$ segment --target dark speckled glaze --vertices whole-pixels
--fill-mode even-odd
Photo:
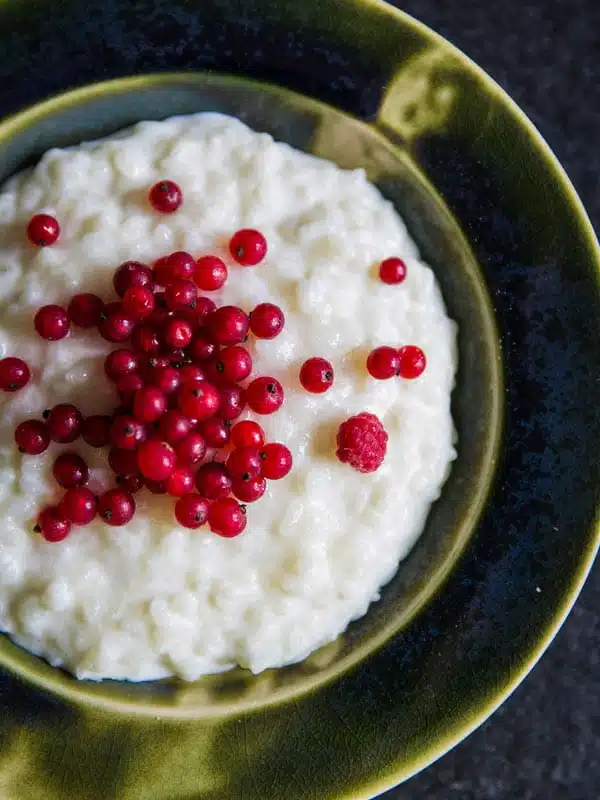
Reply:
[[[371,124],[368,128],[291,95],[275,95],[288,114],[275,113],[269,88],[258,103],[255,89],[202,77],[202,100],[189,109],[185,78],[167,78],[130,85],[126,104],[108,88],[89,115],[18,117],[0,127],[0,168],[5,174],[45,147],[105,132],[137,118],[231,102],[232,93],[250,91],[247,109],[252,122],[289,140],[342,161],[366,161],[380,185],[406,215],[411,232],[437,270],[451,312],[461,321],[461,369],[456,406],[463,458],[414,555],[427,577],[423,591],[402,571],[375,611],[342,642],[341,649],[274,686],[272,678],[196,686],[184,691],[167,684],[89,690],[2,641],[0,684],[0,794],[7,800],[76,798],[179,800],[367,798],[410,776],[459,740],[490,714],[536,661],[571,606],[596,552],[600,433],[599,258],[596,240],[574,191],[538,134],[498,87],[455,49],[410,19],[375,0],[329,0],[320,4],[287,0],[138,1],[0,0],[0,117],[61,91],[128,74],[207,70],[265,80],[318,99]],[[494,323],[500,330],[505,387],[502,450],[495,486],[473,536],[468,540],[491,476],[502,405]],[[329,124],[314,126],[317,107]],[[403,606],[402,596],[416,600],[411,610]],[[487,312],[490,293],[496,323]]]

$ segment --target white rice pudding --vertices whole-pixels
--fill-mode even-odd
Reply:
[[[154,679],[176,674],[187,681],[240,664],[256,672],[303,659],[316,648],[335,639],[352,620],[362,616],[416,542],[455,456],[450,400],[456,369],[455,332],[431,269],[422,263],[401,219],[360,171],[345,171],[250,130],[239,121],[221,115],[201,114],[138,125],[111,139],[47,153],[36,167],[7,182],[0,195],[0,356],[19,355],[30,365],[34,378],[23,391],[3,395],[0,446],[0,627],[26,648],[84,678]],[[240,227],[259,227],[270,243],[267,259],[255,268],[230,267],[229,281],[213,298],[249,310],[262,301],[280,304],[286,315],[285,329],[275,341],[251,341],[255,375],[275,375],[285,387],[285,404],[275,415],[259,418],[269,441],[285,442],[294,455],[294,468],[286,479],[270,482],[264,498],[249,506],[247,530],[238,539],[222,539],[203,528],[192,532],[175,524],[172,498],[139,492],[135,518],[125,527],[111,528],[100,521],[74,530],[64,542],[51,544],[32,532],[39,509],[61,497],[50,470],[59,451],[80,452],[92,469],[90,487],[99,492],[114,485],[104,450],[89,449],[81,440],[71,445],[53,445],[40,457],[19,455],[12,434],[16,424],[59,402],[74,402],[84,414],[109,413],[116,399],[103,371],[104,356],[114,347],[95,334],[77,329],[57,344],[42,341],[33,330],[34,311],[50,302],[65,304],[77,291],[92,291],[112,300],[112,273],[123,260],[151,261],[176,249],[224,255],[227,239]],[[340,422],[364,409],[379,416],[390,437],[384,464],[373,474],[362,474],[335,459],[335,437]],[[428,355],[427,371],[417,380],[373,380],[365,370],[366,354],[378,344],[418,344]],[[324,395],[309,394],[298,385],[299,365],[310,356],[324,356],[335,365],[335,385]],[[59,218],[63,233],[55,246],[37,249],[26,244],[24,232],[30,216],[43,211]],[[166,177],[181,185],[185,203],[174,215],[159,215],[147,205],[148,186]],[[392,287],[378,281],[373,265],[392,254],[404,258],[409,272],[405,283]]]

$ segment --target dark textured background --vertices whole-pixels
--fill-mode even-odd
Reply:
[[[552,646],[522,686],[489,721],[454,750],[417,777],[385,795],[385,800],[596,800],[600,797],[600,762],[597,739],[600,735],[600,564],[596,565],[578,602]],[[582,198],[597,232],[600,228],[600,2],[573,2],[569,0],[505,0],[501,3],[484,0],[397,0],[395,4],[449,39],[495,78],[535,122],[568,172]]]

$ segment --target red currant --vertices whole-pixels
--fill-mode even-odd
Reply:
[[[191,529],[196,529],[202,526],[206,522],[208,517],[209,505],[206,499],[195,493],[191,493],[185,495],[179,499],[175,505],[175,516],[178,523],[183,527]]]
[[[424,371],[427,363],[425,354],[418,346],[408,345],[401,348],[398,352],[400,363],[398,373],[402,378],[409,379],[414,379],[420,376]]]
[[[111,381],[116,382],[125,375],[136,373],[139,367],[139,358],[135,353],[128,349],[117,349],[108,354],[104,363],[104,370],[106,375]]]
[[[211,531],[224,538],[232,538],[241,534],[246,526],[246,516],[245,511],[235,499],[231,498],[220,498],[212,503],[209,509],[208,520]]]
[[[304,362],[301,368],[299,376],[300,382],[304,389],[309,392],[318,394],[326,392],[333,384],[334,380],[334,372],[332,364],[324,358],[317,357],[313,357]]]
[[[138,462],[139,470],[145,478],[154,481],[164,481],[170,477],[174,470],[176,461],[175,451],[167,442],[156,439],[151,439],[140,446],[138,450]]]
[[[42,213],[33,216],[29,222],[27,229],[27,237],[32,244],[38,247],[44,247],[52,245],[58,240],[60,233],[60,226],[58,221],[53,216]]]
[[[159,284],[165,287],[177,280],[192,280],[195,272],[196,264],[194,257],[189,253],[185,251],[176,251],[156,262],[154,266],[154,272],[156,280]]]
[[[181,376],[179,371],[174,367],[167,365],[168,366],[158,367],[148,370],[147,378],[150,383],[166,395],[169,395],[177,391],[181,384]]]
[[[116,292],[120,297],[124,296],[127,290],[133,287],[144,287],[154,292],[155,287],[152,270],[148,266],[136,261],[126,261],[116,270],[113,279],[113,285]]]
[[[245,389],[233,383],[222,383],[219,387],[220,402],[218,412],[220,417],[227,421],[231,421],[239,416],[243,411],[247,403],[247,393]]]
[[[174,446],[177,457],[180,463],[186,465],[193,465],[201,462],[206,454],[206,442],[199,432],[192,431],[184,438],[177,442]]]
[[[128,289],[125,293],[122,300],[122,306],[123,312],[126,316],[135,321],[143,320],[149,317],[153,312],[155,305],[155,296],[151,290],[143,286],[135,286]]]
[[[226,465],[229,474],[233,480],[237,480],[248,481],[261,475],[261,470],[262,464],[260,451],[254,447],[244,447],[234,449],[229,456]]]
[[[183,201],[183,196],[181,188],[175,182],[168,180],[162,180],[151,187],[149,194],[149,200],[152,207],[158,212],[168,214],[173,213],[179,209]]]
[[[104,308],[104,303],[101,298],[94,294],[90,293],[76,294],[71,300],[67,309],[68,316],[71,322],[77,326],[83,328],[91,328],[96,327],[99,323],[101,314]]]
[[[188,321],[180,318],[171,318],[165,325],[163,331],[163,337],[166,345],[173,348],[186,348],[190,343],[192,339],[193,333],[192,327]]]
[[[79,410],[74,406],[70,404],[58,404],[52,408],[49,412],[44,412],[49,433],[52,440],[61,443],[69,443],[74,441],[80,436],[83,418]]]
[[[109,444],[110,438],[110,431],[112,420],[110,416],[106,415],[92,415],[83,420],[81,428],[81,435],[87,445],[97,448],[105,447]]]
[[[252,381],[248,387],[247,392],[247,401],[250,408],[256,413],[263,415],[271,414],[277,411],[283,403],[284,397],[283,387],[275,378],[269,377],[261,377]]]
[[[194,473],[186,466],[181,465],[176,467],[172,474],[165,482],[167,493],[172,496],[179,497],[190,493],[194,488]]]
[[[200,289],[204,291],[215,291],[221,288],[226,282],[228,275],[227,267],[221,259],[215,256],[208,255],[199,258],[196,263],[196,268],[194,276],[195,282]]]
[[[70,325],[68,315],[65,309],[57,305],[47,305],[40,308],[37,312],[34,319],[34,325],[37,332],[42,338],[51,341],[55,341],[63,339],[69,333]]]
[[[239,479],[234,479],[232,483],[232,492],[236,498],[244,503],[249,503],[254,502],[261,498],[265,493],[267,484],[265,478],[257,477],[247,481]]]
[[[135,321],[125,314],[120,302],[114,302],[106,305],[100,316],[100,322],[98,326],[98,331],[103,338],[110,342],[123,342],[130,338],[135,328]]]
[[[231,239],[229,245],[230,252],[234,260],[238,263],[244,266],[252,266],[256,265],[262,261],[266,255],[267,251],[267,242],[263,234],[256,230],[252,229],[243,229],[236,232]]]
[[[211,384],[204,380],[202,383],[195,387],[185,387],[180,390],[178,397],[178,401],[179,407],[185,415],[192,419],[200,421],[207,419],[215,415],[219,409],[221,398],[219,391]]]
[[[133,518],[136,508],[136,504],[133,495],[121,488],[115,488],[106,492],[99,498],[98,505],[98,515],[108,524],[112,526],[121,526],[127,523]]]
[[[189,308],[194,309],[197,297],[197,289],[195,285],[192,281],[179,279],[174,281],[167,286],[164,294],[168,308],[177,311]]]
[[[211,462],[201,466],[195,477],[196,487],[201,494],[211,500],[215,500],[219,498],[225,497],[231,492],[232,481],[224,465],[216,462]]]
[[[400,359],[397,349],[389,346],[380,346],[371,351],[367,360],[367,369],[370,375],[379,380],[388,379],[397,375],[400,367]]]
[[[121,476],[136,475],[139,473],[137,459],[137,454],[135,450],[131,449],[126,450],[113,447],[109,450],[108,457],[108,462],[111,469],[116,475]]]
[[[30,381],[30,371],[26,362],[21,359],[14,357],[7,357],[0,360],[0,389],[6,392],[14,392],[24,387]]]
[[[252,447],[261,448],[265,440],[264,431],[258,423],[250,420],[245,420],[235,424],[231,430],[231,443],[235,448],[248,447]]]
[[[146,479],[144,483],[146,487],[152,494],[162,495],[167,493],[167,481],[155,481]]]
[[[43,509],[38,518],[37,524],[34,529],[41,534],[44,539],[49,542],[56,542],[64,540],[70,534],[71,523],[64,518],[62,510],[57,506],[50,506]]]
[[[83,525],[88,524],[95,518],[97,511],[97,499],[93,492],[87,487],[68,488],[59,505],[60,511],[69,522],[76,525]]]
[[[201,362],[210,360],[219,350],[218,346],[208,335],[206,330],[202,328],[195,333],[189,348],[189,352],[194,360]]]
[[[244,341],[248,332],[249,324],[249,320],[247,314],[239,308],[234,306],[222,306],[215,311],[207,318],[206,325],[209,335],[213,341],[220,345],[231,345],[238,344]]]
[[[405,262],[401,259],[396,257],[391,257],[381,262],[379,269],[379,276],[381,281],[390,285],[402,283],[406,277],[407,270]]]
[[[195,315],[200,322],[216,309],[216,305],[212,299],[200,295],[197,299],[194,311]]]
[[[217,371],[225,380],[233,382],[240,382],[247,378],[250,374],[252,369],[252,358],[247,349],[239,345],[233,345],[222,350],[219,355],[215,363],[215,367]]]
[[[160,350],[162,346],[162,338],[158,329],[152,324],[146,323],[138,326],[135,330],[132,337],[132,347],[137,352],[152,354],[157,354]]]
[[[224,447],[229,443],[230,437],[230,429],[228,423],[216,417],[204,421],[199,424],[198,431],[204,439],[208,447],[220,449]]]
[[[28,420],[21,423],[16,427],[14,436],[19,452],[29,455],[38,455],[44,452],[48,447],[50,443],[50,435],[47,424],[38,420]]]
[[[143,488],[145,484],[144,479],[138,474],[129,474],[131,475],[117,476],[116,481],[118,486],[131,494],[135,494]]]
[[[261,303],[250,313],[250,329],[257,338],[270,340],[276,337],[283,329],[285,322],[285,317],[283,311],[276,305],[269,303]]]
[[[159,430],[161,437],[170,444],[174,444],[184,439],[190,433],[191,427],[190,422],[187,416],[177,409],[167,410],[160,420]]]
[[[116,383],[116,388],[123,406],[130,408],[133,402],[135,394],[144,387],[144,382],[141,376],[136,373],[132,373],[119,378]]]
[[[180,368],[179,373],[181,384],[183,387],[192,388],[197,386],[205,381],[206,377],[203,368],[196,364],[186,364]]]
[[[64,488],[71,488],[83,486],[89,481],[89,469],[83,458],[75,453],[63,453],[56,458],[53,467],[53,474],[57,483]]]
[[[262,475],[270,480],[277,480],[286,476],[292,468],[293,460],[291,452],[285,445],[278,443],[269,443],[264,446],[260,453]]]
[[[133,414],[136,419],[143,423],[150,423],[159,419],[165,412],[167,408],[167,403],[166,396],[157,388],[152,386],[142,388],[135,393],[133,404]]]
[[[110,439],[115,448],[126,450],[134,450],[147,439],[147,431],[142,422],[132,416],[126,415],[119,415],[115,417],[111,426]]]

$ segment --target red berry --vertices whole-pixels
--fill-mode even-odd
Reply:
[[[132,320],[138,321],[148,318],[153,312],[155,305],[155,296],[149,288],[142,286],[135,286],[128,289],[125,293],[122,300],[122,305],[123,313]]]
[[[215,362],[215,369],[221,375],[223,379],[236,383],[244,380],[250,375],[252,368],[252,358],[247,349],[239,345],[233,345],[222,350],[219,354]]]
[[[160,420],[159,430],[160,436],[170,444],[174,444],[184,439],[190,433],[191,429],[190,421],[187,416],[177,409],[166,411]]]
[[[209,337],[206,330],[201,328],[195,334],[189,348],[189,351],[193,359],[200,362],[208,361],[214,356],[215,356],[219,349],[217,344]]]
[[[123,342],[130,338],[134,330],[135,326],[134,320],[127,316],[122,308],[121,303],[115,302],[106,305],[100,316],[100,322],[98,326],[98,331],[103,338],[110,342]]]
[[[129,474],[131,475],[117,476],[116,483],[123,489],[131,494],[135,494],[143,488],[145,484],[144,479],[138,474]]]
[[[380,346],[371,351],[367,360],[367,369],[370,375],[375,378],[381,380],[388,379],[397,375],[400,367],[400,359],[397,349],[387,346]]]
[[[203,369],[198,364],[186,364],[180,368],[179,373],[181,384],[184,387],[193,388],[205,381],[206,377]]]
[[[195,272],[196,264],[194,257],[185,251],[176,251],[156,262],[154,266],[154,272],[156,280],[161,286],[167,286],[177,280],[192,280]]]
[[[135,450],[131,449],[126,450],[114,447],[109,450],[108,457],[108,463],[113,472],[118,476],[138,475],[138,471],[137,454]]]
[[[247,403],[247,393],[245,389],[233,383],[222,383],[219,387],[220,402],[218,412],[219,416],[226,421],[231,421],[239,416],[243,411]]]
[[[162,180],[151,187],[149,194],[149,201],[153,208],[158,212],[167,214],[174,213],[182,205],[183,197],[181,189],[175,182],[168,180]]]
[[[155,287],[152,270],[148,266],[136,261],[126,261],[116,270],[113,279],[113,285],[116,292],[120,297],[124,296],[127,290],[133,287],[145,287],[153,292]]]
[[[230,429],[228,423],[216,417],[200,422],[198,427],[198,431],[204,439],[208,447],[220,449],[224,447],[229,443],[230,437]]]
[[[317,357],[313,357],[304,362],[301,368],[299,376],[300,382],[304,389],[309,392],[318,394],[326,392],[333,384],[334,380],[334,372],[332,364],[324,358]]]
[[[249,326],[249,320],[247,314],[239,308],[234,306],[222,306],[212,313],[206,320],[206,325],[209,335],[215,343],[222,345],[232,345],[241,343],[245,340]]]
[[[164,355],[167,359],[168,364],[178,369],[184,366],[189,361],[188,356],[185,350],[181,348],[173,348],[165,352]]]
[[[86,328],[96,327],[100,320],[100,316],[104,308],[104,303],[101,298],[94,294],[88,293],[74,295],[69,304],[67,310],[68,316],[72,323],[79,327]]]
[[[216,462],[212,462],[202,465],[197,473],[195,478],[196,486],[200,494],[211,500],[215,500],[219,498],[225,497],[231,492],[232,481],[224,465]]]
[[[145,322],[153,327],[157,330],[162,330],[164,325],[174,314],[167,307],[164,292],[154,294],[155,305],[153,310],[145,321]]]
[[[32,419],[23,422],[16,427],[14,437],[18,448],[21,453],[31,455],[39,455],[47,449],[50,443],[50,435],[47,424],[41,421]]]
[[[378,469],[384,459],[387,447],[388,436],[380,420],[374,415],[367,412],[363,412],[348,419],[340,425],[337,435],[337,449],[336,454],[341,463],[347,463],[359,472],[369,473]]]
[[[231,239],[229,245],[230,252],[234,260],[238,263],[244,266],[252,266],[261,262],[267,254],[267,242],[265,238],[259,231],[252,229],[243,229],[236,232]]]
[[[110,431],[112,420],[110,416],[104,415],[92,415],[83,420],[81,428],[81,436],[88,445],[97,448],[103,447],[107,446],[110,440]]]
[[[122,376],[132,374],[137,372],[139,367],[139,360],[137,355],[132,351],[128,349],[117,349],[108,354],[104,363],[104,371],[108,378],[113,382],[117,382]]]
[[[425,354],[418,346],[408,345],[401,348],[398,352],[400,363],[398,373],[402,378],[409,379],[414,379],[420,376],[424,371],[426,367],[426,358]]]
[[[151,439],[139,446],[138,453],[138,462],[139,470],[145,478],[154,481],[165,481],[173,472],[175,467],[176,459],[175,451],[167,442],[156,439]]]
[[[24,387],[30,381],[30,371],[26,362],[19,358],[13,357],[7,357],[0,360],[0,389],[6,392],[14,392]]]
[[[257,338],[270,340],[276,337],[283,329],[285,322],[285,317],[283,311],[276,305],[269,303],[261,303],[250,313],[250,329]]]
[[[195,285],[192,281],[178,279],[169,284],[166,288],[165,293],[165,297],[168,308],[176,311],[194,307],[197,299],[197,289]]]
[[[80,436],[83,419],[82,415],[76,407],[70,404],[58,404],[52,408],[49,412],[44,412],[49,433],[52,440],[61,443],[69,443],[74,441]]]
[[[171,318],[165,325],[163,331],[163,338],[166,345],[172,348],[186,348],[190,343],[192,339],[193,333],[192,327],[188,321],[180,318]]]
[[[292,467],[293,461],[292,455],[289,449],[284,445],[280,443],[269,443],[264,446],[260,452],[262,476],[270,480],[276,480],[281,479],[289,473]]]
[[[265,440],[264,431],[258,423],[250,420],[245,420],[235,424],[231,430],[231,442],[234,447],[239,448],[248,446],[252,447],[261,448]]]
[[[50,506],[43,509],[39,516],[35,530],[39,531],[44,539],[49,542],[56,542],[64,540],[70,534],[71,523],[64,518],[62,510],[57,506]]]
[[[207,419],[215,415],[219,409],[221,398],[219,391],[211,384],[204,380],[202,383],[195,387],[185,387],[180,390],[178,397],[178,401],[179,407],[185,415],[192,419],[200,421]]]
[[[93,492],[87,487],[69,488],[61,500],[59,507],[60,511],[69,522],[76,525],[84,525],[90,523],[96,515],[97,509],[97,499]]]
[[[63,453],[56,458],[53,467],[53,474],[57,483],[64,488],[71,488],[83,486],[89,481],[89,469],[83,458],[75,453]]]
[[[68,315],[63,307],[56,305],[47,305],[40,308],[37,312],[34,319],[34,325],[37,332],[42,338],[51,341],[56,341],[64,338],[69,333],[70,325]]]
[[[115,417],[111,426],[110,437],[111,442],[116,448],[126,450],[134,450],[147,439],[147,432],[145,427],[142,422],[132,416],[126,415],[119,415]]]
[[[246,526],[246,515],[244,510],[236,500],[232,498],[220,498],[212,503],[209,509],[208,516],[208,520],[211,531],[224,538],[232,538],[241,534]]]
[[[165,412],[167,408],[167,403],[166,396],[157,388],[152,386],[142,388],[135,393],[133,404],[133,414],[136,419],[143,423],[150,423],[159,419]]]
[[[226,467],[229,474],[233,480],[237,480],[248,481],[261,475],[261,470],[262,464],[260,451],[254,447],[243,447],[234,449],[230,454],[227,460]]]
[[[27,229],[27,235],[30,242],[37,247],[44,247],[52,245],[58,240],[60,233],[60,226],[57,220],[53,216],[42,213],[33,216],[29,222]]]
[[[232,492],[236,498],[244,503],[248,503],[255,502],[263,496],[266,490],[267,483],[264,477],[257,477],[246,481],[238,479],[234,479],[232,483]]]
[[[196,268],[194,276],[195,282],[200,289],[204,291],[215,291],[221,288],[227,280],[228,274],[227,268],[224,262],[219,258],[215,256],[208,255],[199,258],[196,263]]]
[[[407,271],[405,262],[401,258],[391,257],[381,262],[379,269],[379,276],[381,281],[387,284],[399,284],[405,280]]]
[[[252,381],[248,387],[247,392],[247,401],[250,408],[256,413],[263,415],[271,414],[277,411],[283,403],[284,397],[283,387],[275,378],[269,377],[261,377]]]
[[[161,391],[164,395],[169,395],[177,391],[181,384],[181,376],[179,370],[169,365],[168,366],[158,367],[148,370],[147,377],[149,383]]]
[[[167,494],[178,498],[190,493],[194,488],[194,474],[188,467],[180,465],[176,467],[172,474],[165,482]]]
[[[212,299],[200,295],[197,299],[194,311],[195,315],[200,322],[216,309],[216,305]]]
[[[167,486],[166,481],[153,481],[148,479],[144,481],[145,485],[152,494],[162,495],[167,493]]]
[[[135,394],[144,387],[144,382],[141,376],[136,373],[132,373],[119,378],[116,383],[116,387],[121,403],[125,406],[129,407],[132,405]]]
[[[198,464],[203,459],[206,454],[206,442],[199,432],[192,431],[184,438],[177,442],[174,446],[177,457],[180,463],[186,465],[191,465]]]
[[[112,526],[121,526],[129,522],[133,517],[135,513],[136,505],[133,495],[121,488],[115,488],[106,492],[99,498],[98,505],[98,515],[108,524]]]
[[[146,323],[138,326],[135,330],[132,337],[132,348],[137,352],[149,354],[157,354],[160,350],[162,346],[162,338],[158,329],[152,324]]]
[[[196,529],[202,526],[206,522],[208,517],[209,505],[206,499],[195,493],[191,493],[185,495],[179,499],[175,505],[175,516],[178,523],[183,527],[191,529]]]

